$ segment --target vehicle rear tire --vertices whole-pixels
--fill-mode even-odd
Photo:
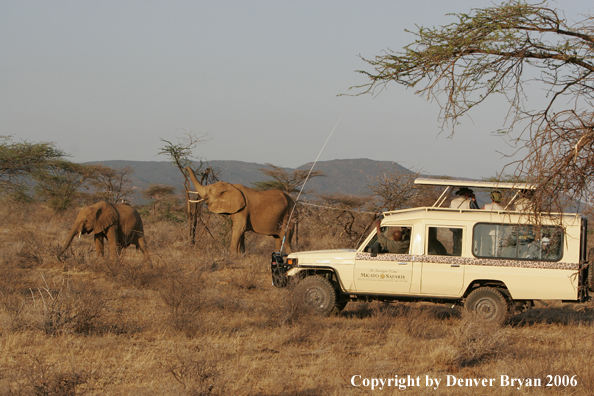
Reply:
[[[466,299],[464,306],[467,312],[473,312],[477,315],[479,319],[485,322],[501,325],[507,320],[509,313],[509,307],[507,301],[501,292],[494,288],[486,287],[481,287],[471,292]]]
[[[309,276],[300,281],[295,287],[295,295],[297,303],[302,307],[313,313],[326,316],[339,311],[337,307],[337,298],[336,291],[329,280],[321,276],[316,275],[314,276]]]

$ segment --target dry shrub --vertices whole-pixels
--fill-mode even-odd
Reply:
[[[382,335],[388,332],[394,325],[397,318],[407,317],[410,308],[404,304],[400,303],[391,304],[378,302],[372,302],[370,310],[370,326],[371,330],[379,335]]]
[[[455,363],[461,367],[475,365],[480,363],[488,359],[500,356],[504,351],[509,341],[508,329],[486,323],[474,315],[468,314],[462,319],[457,327],[453,331],[453,338],[451,343],[456,349],[458,353]]]
[[[320,316],[314,316],[307,307],[300,303],[295,296],[294,289],[295,284],[291,284],[287,287],[277,291],[274,302],[274,305],[268,313],[268,319],[265,323],[269,326],[275,328],[275,327],[290,326],[297,324],[303,321],[309,321],[320,320]]]
[[[428,339],[434,338],[437,328],[439,325],[430,311],[425,309],[414,309],[414,311],[409,314],[404,324],[404,329],[407,334],[415,338]]]
[[[54,396],[64,396],[81,395],[86,393],[85,384],[90,380],[89,376],[86,372],[77,370],[73,368],[69,370],[63,370],[56,364],[49,363],[42,357],[38,355],[28,355],[21,360],[28,360],[21,363],[23,369],[24,380],[22,380],[18,391],[11,390],[7,395],[31,395]]]
[[[27,278],[25,270],[19,267],[14,263],[2,262],[0,265],[0,273],[3,273],[0,277],[0,310],[4,315],[1,316],[2,320],[0,324],[5,331],[9,330],[13,330],[21,326],[22,319],[21,315],[26,305],[26,299],[23,294],[24,291],[28,291],[26,284]]]
[[[217,367],[218,357],[216,351],[206,346],[200,347],[180,348],[171,355],[160,360],[159,363],[166,373],[172,376],[177,382],[181,384],[188,395],[206,395],[211,394],[220,377],[220,373]]]
[[[434,339],[443,337],[445,333],[443,320],[460,317],[460,313],[456,310],[438,305],[430,306],[424,305],[418,306],[418,305],[411,309],[404,325],[405,332],[412,337],[424,339]]]
[[[450,368],[457,367],[460,361],[460,351],[453,345],[449,343],[439,343],[430,353],[430,358],[433,363],[433,367],[443,367],[448,369],[448,371],[455,371]]]
[[[164,267],[153,267],[150,263],[143,260],[135,260],[123,254],[120,258],[113,260],[102,259],[96,261],[95,270],[100,272],[104,272],[109,276],[115,278],[116,281],[124,285],[131,286],[138,288],[152,287],[159,282],[163,275]]]
[[[203,276],[202,272],[197,270],[191,271],[179,270],[166,273],[159,285],[159,293],[168,310],[170,323],[175,330],[182,332],[189,337],[196,336],[203,326],[202,317],[203,309],[207,302],[205,294],[203,291]]]
[[[30,309],[31,325],[42,330],[49,335],[58,335],[71,333],[82,334],[94,334],[98,328],[98,320],[107,304],[107,300],[102,290],[98,289],[87,283],[76,283],[66,278],[61,278],[48,283],[44,278],[44,285],[35,290],[31,289],[32,305]],[[48,284],[52,282],[52,288]]]
[[[323,343],[323,341],[326,337],[326,331],[329,327],[323,318],[312,316],[304,317],[306,316],[301,316],[299,322],[293,322],[290,327],[283,329],[282,334],[283,339],[282,342],[283,345],[293,345],[306,346],[319,343]]]
[[[240,289],[245,290],[262,289],[261,281],[264,279],[271,280],[270,275],[270,271],[268,265],[268,261],[262,262],[261,256],[252,255],[244,258],[241,262],[242,270],[240,274],[234,274],[230,278],[230,283]]]
[[[83,271],[91,267],[91,268],[96,267],[97,254],[89,244],[86,248],[79,247],[75,248],[71,246],[62,253],[61,252],[61,248],[52,248],[52,252],[53,256],[58,258],[59,261],[63,263],[65,267],[71,270],[78,269]]]
[[[149,251],[157,251],[163,248],[182,245],[188,238],[186,224],[182,224],[164,221],[153,223],[144,223],[145,227],[144,226],[145,233],[149,247]]]

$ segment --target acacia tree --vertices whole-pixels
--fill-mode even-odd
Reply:
[[[86,175],[88,170],[86,165],[75,163],[61,159],[53,159],[37,167],[31,174],[36,183],[34,188],[37,194],[46,201],[51,208],[58,212],[67,209],[76,193],[79,188],[84,185],[87,180]]]
[[[342,229],[340,236],[346,236],[353,241],[360,239],[363,234],[369,229],[370,221],[376,218],[373,213],[367,211],[370,201],[368,197],[342,194],[321,194],[319,197],[322,201],[323,206],[333,214],[322,217],[322,222],[331,227],[337,226]]]
[[[180,171],[184,178],[184,187],[186,195],[187,205],[187,213],[189,222],[190,236],[191,243],[194,244],[195,240],[197,224],[202,205],[202,202],[196,202],[196,198],[191,190],[191,183],[184,169],[185,167],[193,165],[193,150],[199,144],[207,140],[208,135],[200,135],[190,132],[185,132],[185,137],[178,139],[178,143],[174,143],[161,138],[161,141],[165,143],[165,146],[161,148],[159,154],[167,156],[170,160]],[[198,168],[193,170],[203,184],[208,184],[218,180],[216,172],[210,166],[205,168],[203,163],[200,159]],[[201,220],[207,231],[210,232],[202,220]]]
[[[392,170],[384,170],[374,177],[369,180],[368,187],[376,198],[374,210],[378,212],[423,206],[432,206],[438,198],[441,190],[432,186],[422,185],[415,185],[414,181],[420,174],[417,172],[404,172],[398,169],[394,166]]]
[[[176,203],[175,192],[175,187],[167,185],[157,184],[152,184],[143,192],[143,196],[151,200],[153,207],[153,211],[155,215],[160,214],[164,214],[167,218],[170,214],[170,211],[172,206]]]
[[[11,194],[24,197],[26,188],[26,181],[31,175],[50,161],[62,158],[65,154],[63,151],[54,147],[53,143],[45,142],[32,143],[27,141],[13,142],[10,136],[0,136],[0,191]]]
[[[134,171],[131,167],[113,168],[99,164],[97,165],[90,165],[87,170],[86,176],[89,180],[89,184],[93,186],[95,190],[95,197],[113,203],[115,203],[124,198],[131,195],[133,191],[131,187],[132,183],[131,176]]]
[[[360,71],[369,78],[369,83],[356,87],[363,90],[358,94],[375,92],[391,81],[416,89],[417,94],[436,100],[440,104],[442,126],[454,133],[454,128],[463,116],[492,96],[504,95],[509,104],[508,117],[503,132],[516,139],[527,152],[525,159],[512,163],[515,175],[539,186],[534,199],[539,210],[544,197],[558,197],[569,196],[588,201],[592,200],[594,167],[594,115],[592,104],[594,93],[594,18],[587,16],[576,22],[569,22],[559,10],[549,6],[547,1],[531,4],[516,0],[511,0],[498,5],[482,9],[474,9],[468,14],[456,14],[457,22],[435,28],[418,27],[415,41],[399,52],[388,50],[382,55],[364,60],[374,67],[374,72]],[[547,91],[546,102],[542,108],[532,109],[526,104],[525,83],[540,83]],[[562,209],[563,201],[555,199],[555,209]],[[515,127],[522,127],[517,136],[511,135]]]
[[[296,169],[291,172],[287,171],[281,167],[266,163],[267,166],[272,169],[260,168],[259,170],[271,179],[265,181],[252,183],[256,190],[270,190],[274,189],[283,191],[289,194],[299,192],[301,188],[308,178],[327,176],[321,171],[300,170]]]

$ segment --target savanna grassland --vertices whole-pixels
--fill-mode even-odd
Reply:
[[[0,395],[339,395],[384,394],[457,395],[594,395],[594,305],[588,304],[537,303],[536,309],[515,316],[502,328],[483,325],[450,307],[426,303],[351,302],[340,315],[326,318],[313,317],[293,303],[291,290],[273,288],[268,266],[274,240],[249,233],[246,240],[247,253],[238,259],[228,257],[229,222],[219,215],[206,218],[209,231],[201,230],[195,246],[189,242],[186,224],[141,209],[153,266],[143,262],[141,253],[128,248],[117,262],[96,258],[91,235],[75,240],[61,260],[56,255],[75,217],[75,209],[58,215],[43,206],[5,203],[0,208]],[[303,214],[299,230],[300,249],[352,247],[355,243],[329,215],[312,211]],[[363,386],[365,380],[394,378],[419,377],[419,384],[400,391],[394,384],[381,390]],[[497,378],[493,386],[446,386],[447,375],[462,379]],[[500,375],[525,379],[541,378],[542,386],[500,386]],[[426,386],[426,376],[442,380],[437,390]],[[558,376],[559,386],[546,387],[547,375]],[[577,381],[576,386],[561,384],[564,375]]]

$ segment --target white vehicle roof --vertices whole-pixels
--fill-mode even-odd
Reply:
[[[481,181],[472,180],[450,179],[415,178],[414,184],[453,187],[472,187],[479,188],[502,189],[534,190],[536,188],[534,185],[526,183],[520,183]]]
[[[530,224],[530,214],[514,211],[493,211],[478,209],[461,209],[447,208],[425,207],[413,208],[384,212],[384,222],[389,223],[393,221],[410,220],[448,220],[476,222],[499,222],[503,223],[514,222]],[[578,219],[582,216],[578,213],[547,213],[542,216],[541,221],[545,224],[557,224],[556,219],[562,218],[565,223],[573,224]]]

